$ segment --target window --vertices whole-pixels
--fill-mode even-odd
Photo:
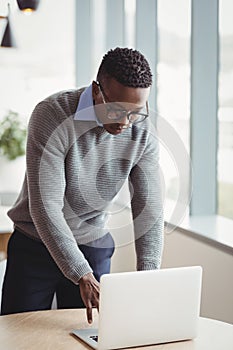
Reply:
[[[125,0],[125,25],[124,23],[125,29],[125,46],[134,48],[135,46],[135,34],[136,30],[135,26],[136,24],[135,20],[136,10],[136,0]]]
[[[189,152],[189,132],[190,110],[190,48],[191,26],[191,1],[183,0],[158,0],[157,17],[158,15],[158,54],[157,77],[157,106],[158,114],[170,124],[181,139],[187,152]],[[169,154],[169,150],[162,146],[161,149],[161,165],[166,186],[166,200],[169,204],[169,200],[177,201],[180,186],[182,186],[178,175],[176,162],[172,154]],[[170,213],[172,208],[169,207]]]
[[[220,46],[219,44],[220,51],[219,60],[220,64],[219,71],[219,107],[218,111],[219,129],[218,169],[218,214],[229,218],[233,219],[233,207],[232,203],[233,195],[233,24],[232,20],[233,4],[231,0],[220,0],[219,5],[219,30]]]
[[[60,90],[74,87],[75,83],[75,70],[74,39],[75,33],[74,26],[75,22],[74,7],[74,0],[68,2],[64,0],[52,0],[48,1],[41,1],[37,11],[29,16],[21,12],[16,5],[16,1],[11,3],[11,21],[15,38],[17,44],[17,48],[0,48],[0,88],[1,104],[0,109],[1,117],[8,109],[12,109],[21,114],[29,117],[32,110],[37,102],[51,94]]]
[[[41,1],[37,11],[30,16],[27,16],[19,10],[15,1],[10,1],[11,9],[11,22],[13,31],[18,48],[0,48],[0,94],[1,98],[0,113],[0,120],[10,110],[17,112],[20,116],[27,123],[33,109],[39,101],[56,92],[75,87],[75,13],[74,9],[75,5],[75,0],[59,0],[52,0],[48,1]],[[17,159],[18,164],[16,170],[7,171],[5,164],[0,167],[0,191],[15,192],[19,191],[23,177],[25,164],[24,160],[19,164]],[[0,15],[6,15],[7,11],[7,2],[5,2],[6,9],[1,1],[1,11]]]

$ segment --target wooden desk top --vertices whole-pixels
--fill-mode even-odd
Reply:
[[[72,329],[77,328],[85,328],[89,327],[86,321],[86,314],[85,310],[71,309],[73,310],[56,310],[32,312],[4,316],[0,316],[0,348],[6,350],[47,350],[51,349],[60,350],[70,350],[91,349],[84,344],[75,337],[69,334]],[[161,350],[217,350],[221,349],[228,350],[233,350],[233,325],[205,318],[200,318],[199,337],[192,341],[184,341],[166,344],[157,345],[138,348],[144,350],[148,349]],[[97,327],[98,319],[97,313],[95,313],[95,320],[92,327]]]

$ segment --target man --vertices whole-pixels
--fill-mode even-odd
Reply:
[[[86,307],[88,322],[92,323],[92,308],[99,306],[99,281],[101,274],[110,272],[110,260],[114,250],[114,241],[105,226],[109,205],[113,200],[125,180],[129,180],[132,197],[131,203],[134,225],[138,270],[155,269],[160,268],[163,242],[163,218],[158,159],[158,142],[149,125],[148,98],[152,81],[152,74],[148,63],[143,55],[136,50],[125,48],[117,48],[110,51],[104,56],[95,81],[88,87],[72,91],[63,91],[49,97],[38,104],[33,112],[29,123],[27,149],[27,170],[22,190],[15,204],[8,214],[14,223],[15,229],[8,244],[8,259],[2,298],[2,314],[45,309],[50,309],[54,292],[56,292],[58,308],[67,308]]]

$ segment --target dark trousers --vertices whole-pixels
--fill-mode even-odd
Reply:
[[[21,312],[41,310],[46,310],[51,308],[54,293],[56,293],[58,308],[81,308],[85,307],[81,298],[78,285],[76,285],[65,277],[57,266],[43,243],[30,238],[15,229],[10,239],[8,245],[8,254],[6,272],[3,284],[1,312],[1,315]],[[88,261],[92,269],[96,279],[99,281],[102,274],[109,273],[111,257],[114,251],[114,242],[109,232],[103,237],[87,245],[80,245],[79,247]]]

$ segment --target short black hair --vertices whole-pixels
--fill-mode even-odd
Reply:
[[[114,78],[120,83],[125,86],[130,87],[139,88],[146,88],[152,86],[152,75],[150,67],[148,62],[142,53],[136,50],[127,48],[123,48],[117,47],[117,48],[109,50],[103,57],[102,61],[99,68],[97,76],[97,80],[100,81],[106,78]]]

